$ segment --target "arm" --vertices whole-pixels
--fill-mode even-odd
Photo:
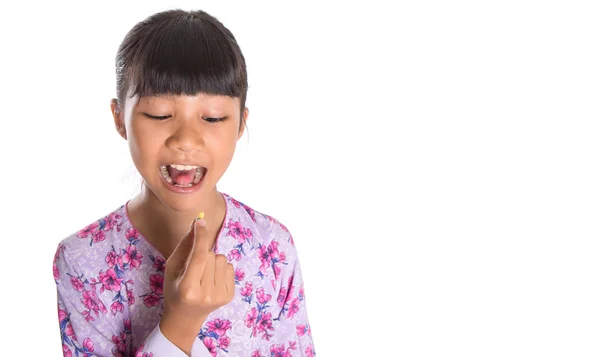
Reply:
[[[259,350],[249,351],[252,357],[263,357],[275,355],[299,357],[311,357],[315,355],[313,340],[308,318],[303,280],[299,262],[293,239],[287,229],[277,221],[273,220],[275,227],[271,234],[273,238],[266,251],[270,257],[270,264],[273,269],[276,296],[271,297],[257,291],[257,321],[253,330],[253,334],[257,339],[259,335],[261,339]],[[252,317],[247,315],[247,319]]]
[[[131,322],[123,313],[124,309],[119,298],[113,301],[113,296],[127,296],[123,284],[120,291],[101,294],[95,286],[90,283],[92,277],[87,277],[82,273],[82,269],[72,262],[65,246],[59,246],[55,256],[54,275],[57,288],[57,296],[59,324],[64,357],[74,357],[78,356],[91,357],[127,356],[144,357],[188,357],[185,353],[164,336],[157,325],[137,351],[133,350],[131,335]],[[205,357],[209,353],[198,338],[199,344],[195,342],[191,352],[193,357]]]
[[[277,345],[274,347],[278,352],[289,352],[292,356],[313,357],[315,353],[313,340],[308,318],[306,306],[306,299],[301,271],[299,261],[294,249],[289,251],[293,254],[287,267],[282,273],[282,284],[277,301],[279,309],[279,315],[274,318],[273,325],[275,329],[275,334],[272,343]]]

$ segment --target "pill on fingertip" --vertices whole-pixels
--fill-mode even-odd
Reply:
[[[204,212],[200,212],[197,217],[198,220],[201,219],[205,218],[204,217]]]

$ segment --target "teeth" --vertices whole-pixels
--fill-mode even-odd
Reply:
[[[198,166],[184,165],[167,165],[179,170],[187,170],[196,169],[196,171],[193,182],[189,184],[185,185],[181,185],[174,183],[167,170],[167,166],[161,166],[160,169],[161,173],[168,183],[172,184],[177,187],[191,187],[199,183],[203,177],[207,169]]]
[[[184,170],[190,170],[198,168],[198,166],[188,165],[187,165],[172,164],[168,166],[170,166],[176,169],[181,171]]]
[[[198,167],[196,170],[196,173],[193,182],[194,185],[200,182],[200,181],[204,175],[205,172],[206,171]]]
[[[171,185],[173,182],[170,176],[166,167],[167,166],[161,166],[161,172],[167,181],[167,183],[168,181]]]

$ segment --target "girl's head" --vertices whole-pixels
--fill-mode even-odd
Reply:
[[[188,211],[197,207],[199,199],[208,197],[230,164],[237,141],[243,134],[248,114],[245,104],[247,89],[247,75],[244,57],[232,33],[216,19],[203,11],[170,10],[153,15],[138,24],[131,29],[120,46],[116,57],[117,97],[111,100],[111,106],[117,130],[128,142],[134,164],[148,187],[163,203],[178,211]],[[200,184],[194,184],[196,169],[180,172],[170,165],[179,165],[201,166],[198,171],[204,174]],[[175,186],[178,182],[185,187],[190,181],[193,187],[181,189]],[[185,194],[179,193],[184,190],[193,191]]]

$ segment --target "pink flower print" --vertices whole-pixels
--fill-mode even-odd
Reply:
[[[227,349],[230,343],[230,338],[226,336],[222,336],[221,338],[220,336],[218,343],[219,343],[219,347],[223,349]]]
[[[225,335],[226,331],[231,328],[231,322],[228,320],[221,320],[218,318],[214,319],[214,320],[207,323],[208,332],[214,332],[220,337],[224,335]]]
[[[237,268],[235,272],[235,281],[238,282],[243,281],[245,275],[244,271],[240,268]]]
[[[229,252],[228,257],[229,261],[234,261],[232,260],[239,261],[241,260],[241,255],[239,251],[240,250],[234,249]]]
[[[289,231],[286,226],[279,222],[277,222],[281,228],[281,229],[287,233],[289,233]]]
[[[280,307],[283,307],[286,301],[287,293],[287,289],[284,287],[282,287],[279,292],[277,299],[277,302]]]
[[[129,241],[135,240],[139,238],[139,233],[134,227],[127,229],[126,234],[126,239]]]
[[[116,315],[117,312],[123,312],[124,307],[122,303],[120,301],[116,301],[111,304],[111,311],[113,315]]]
[[[298,336],[303,336],[306,334],[311,335],[310,328],[311,327],[307,324],[303,325],[297,325],[296,330]]]
[[[271,260],[277,259],[279,258],[278,243],[279,242],[273,241],[272,241],[268,248],[268,251],[270,255]]]
[[[261,357],[260,351],[259,350],[255,350],[252,354],[251,357]]]
[[[276,219],[275,219],[271,216],[265,214],[264,216],[266,217],[269,222],[274,223],[278,223]]]
[[[286,255],[284,251],[280,251],[282,252],[279,252],[279,257],[278,261],[282,263],[286,262]]]
[[[117,226],[117,231],[120,231],[120,227],[118,227],[118,219],[122,217],[115,212],[111,212],[105,219],[106,223],[105,224],[104,230],[106,231],[110,231],[113,227],[113,226]]]
[[[62,247],[64,246],[60,245],[59,244],[59,248],[56,250],[53,262],[56,263],[58,261],[60,252]]]
[[[131,320],[129,319],[125,319],[124,322],[124,330],[127,331],[131,332]]]
[[[290,277],[288,280],[288,282],[289,290],[287,296],[286,303],[290,302],[292,300],[292,296],[295,290],[294,286],[292,285],[293,279],[293,277]]]
[[[238,240],[239,243],[243,243],[248,239],[252,237],[252,231],[248,228],[242,226],[241,222],[237,221],[239,222],[229,222],[228,226],[227,227],[229,230],[227,234],[233,237]]]
[[[262,338],[267,340],[268,341],[272,335],[269,335],[268,332],[274,330],[272,326],[272,315],[270,312],[268,313],[263,314],[257,323],[257,328],[254,332],[254,336],[256,336],[257,329],[262,335]]]
[[[68,346],[65,344],[63,344],[63,356],[66,357],[72,357],[72,353]]]
[[[299,298],[294,298],[292,301],[287,314],[286,317],[288,318],[292,318],[299,310]]]
[[[132,244],[129,244],[123,256],[123,263],[128,264],[130,264],[131,268],[137,268],[141,265],[141,260],[143,257],[142,253],[137,251],[136,246]]]
[[[99,317],[99,311],[106,313],[107,311],[104,305],[97,296],[95,291],[84,291],[82,295],[83,299],[81,300],[85,307],[91,311],[94,311],[95,315]]]
[[[93,234],[93,243],[98,243],[105,240],[106,236],[105,231],[99,230]]]
[[[267,246],[261,245],[259,247],[259,257],[262,263],[259,269],[259,270],[264,276],[266,273],[266,269],[270,267],[271,261],[269,252]]]
[[[271,299],[271,295],[269,294],[265,294],[264,292],[264,288],[260,287],[262,288],[258,288],[256,292],[256,297],[259,303],[261,304],[265,304]]]
[[[59,270],[56,264],[57,263],[53,263],[53,271],[54,279],[57,280],[59,279],[60,275]]]
[[[144,346],[144,344],[141,344],[138,348],[135,354],[135,357],[152,357],[153,353],[152,352],[148,353],[147,352],[143,352]]]
[[[258,310],[257,309],[253,307],[246,315],[245,318],[245,325],[248,327],[252,327],[256,322],[258,314]]]
[[[72,277],[70,280],[72,287],[76,290],[81,292],[82,290],[83,292],[83,284],[80,279],[76,277]]]
[[[158,296],[152,293],[150,293],[144,297],[144,304],[148,307],[155,306],[159,305],[160,299]]]
[[[125,357],[125,353],[127,352],[127,346],[126,341],[127,337],[125,333],[121,331],[120,335],[114,335],[112,336],[112,340],[114,344],[114,346],[112,350],[113,356],[118,357]]]
[[[204,344],[207,348],[213,357],[217,356],[216,355],[216,347],[217,347],[214,339],[209,337],[205,337],[203,340]]]
[[[73,340],[76,340],[72,326],[70,322],[68,322],[65,327],[64,331],[67,336],[72,337]],[[58,313],[59,319],[59,323],[62,324],[64,320],[68,318],[66,311],[59,309]]]
[[[279,277],[281,273],[281,269],[279,265],[275,264],[273,266],[274,276],[276,281]]]
[[[240,289],[240,294],[243,296],[247,297],[251,295],[253,290],[252,283],[248,281],[244,287]]]
[[[239,201],[237,200],[232,197],[229,197],[231,202],[232,202],[232,203],[236,208],[240,208],[241,205],[244,205]]]
[[[105,262],[106,262],[109,268],[112,268],[117,264],[118,260],[118,256],[115,251],[111,251],[109,252],[108,252],[105,258]]]
[[[89,338],[85,338],[82,346],[86,352],[93,352],[94,350],[94,346],[92,340]]]
[[[164,277],[158,274],[154,274],[150,276],[150,287],[152,291],[156,294],[160,295],[163,294],[163,289]]]
[[[251,208],[247,206],[245,206],[245,209],[248,214],[252,220],[252,221],[256,222],[256,217],[255,219],[256,212]]]
[[[306,357],[313,357],[315,356],[314,347],[311,345],[307,347],[305,351],[306,355]]]
[[[134,304],[135,302],[135,298],[132,291],[131,290],[127,290],[127,294],[128,304],[130,306]]]
[[[271,355],[273,357],[292,357],[292,354],[285,348],[285,344],[283,344],[279,346],[275,345],[272,345],[270,349]]]
[[[113,267],[105,272],[100,271],[99,279],[102,284],[100,291],[101,293],[105,289],[111,291],[116,291],[120,290],[120,286],[123,279],[117,277],[116,273]]]
[[[85,238],[92,234],[96,231],[100,224],[96,221],[78,232],[77,235],[78,238]]]
[[[156,257],[154,260],[153,267],[154,268],[158,271],[165,272],[165,264],[166,262],[164,258],[160,257]]]
[[[299,298],[302,300],[304,297],[304,288],[302,284],[299,290]]]

